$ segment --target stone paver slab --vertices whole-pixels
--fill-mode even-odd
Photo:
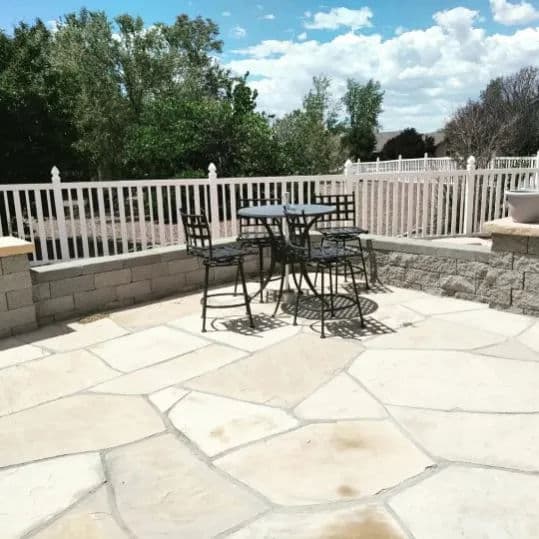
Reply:
[[[127,447],[119,448],[109,453],[106,458],[116,496],[118,509],[128,527],[139,537],[154,537],[176,539],[195,539],[210,538],[246,520],[254,517],[265,509],[265,504],[245,489],[227,480],[200,460],[184,445],[172,435],[166,434]]]
[[[437,317],[447,321],[465,325],[470,327],[508,337],[516,336],[530,326],[532,319],[525,316],[491,309],[485,309],[477,311],[469,311],[440,315]]]
[[[341,419],[364,418],[379,418],[387,415],[383,407],[357,383],[345,374],[340,374],[316,391],[299,405],[294,411],[297,416],[307,419]]]
[[[477,350],[476,352],[485,355],[509,359],[532,361],[539,361],[539,353],[526,346],[516,339],[508,339],[508,340],[496,345],[491,346]]]
[[[91,391],[99,392],[125,394],[146,394],[200,375],[208,371],[214,370],[246,355],[244,351],[221,345],[210,345],[188,353],[174,359],[162,362],[119,377],[95,387]]]
[[[396,332],[378,336],[365,342],[365,346],[369,348],[420,349],[441,350],[445,349],[460,350],[467,350],[498,343],[504,340],[504,336],[479,330],[464,324],[458,324],[439,319],[428,319],[411,326],[400,329]]]
[[[253,354],[247,358],[213,372],[194,379],[184,385],[188,387],[226,396],[259,403],[285,407],[293,406],[310,394],[320,385],[334,376],[356,355],[363,349],[359,343],[333,339],[330,346],[324,346],[319,337],[311,334],[301,334],[278,344]]]
[[[286,505],[301,505],[326,503],[354,499],[372,495],[384,489],[391,488],[407,478],[418,474],[433,463],[387,421],[376,420],[325,424],[315,424],[259,442],[231,453],[215,461],[216,465],[262,493],[276,503]]]
[[[203,336],[208,339],[249,351],[256,351],[281,341],[299,333],[302,328],[293,326],[289,321],[284,322],[279,319],[272,319],[266,315],[263,320],[269,324],[267,328],[260,328],[251,334],[245,332],[245,313],[237,317],[218,318],[213,324],[208,320],[206,333],[201,333],[201,319],[199,314],[184,317],[170,323],[170,325]],[[241,331],[235,330],[236,327],[240,327]]]
[[[0,340],[0,369],[28,361],[40,358],[48,354],[38,347],[26,344],[14,338],[10,338],[8,339]]]
[[[256,538],[263,539],[403,539],[407,537],[400,529],[388,512],[380,507],[370,505],[363,507],[342,509],[329,511],[289,513],[283,512],[275,512],[261,518],[239,531],[226,537],[230,539],[251,539]]]
[[[68,456],[12,468],[0,471],[0,498],[2,502],[0,513],[0,527],[2,539],[17,539],[38,525],[47,521],[74,503],[89,491],[105,481],[99,454],[91,454]]]
[[[123,327],[133,330],[138,330],[155,326],[162,325],[192,313],[200,312],[200,297],[196,295],[164,301],[156,302],[119,311],[110,314],[110,318],[119,324]]]
[[[436,315],[448,313],[483,310],[489,310],[488,304],[452,298],[442,297],[423,293],[423,297],[406,301],[404,305],[424,315]]]
[[[12,413],[66,395],[71,394],[104,381],[118,376],[117,372],[107,366],[97,358],[85,350],[80,350],[50,356],[26,363],[15,365],[0,372],[0,415]]]
[[[180,388],[174,387],[169,387],[151,394],[149,397],[150,401],[162,412],[166,412],[177,402],[184,396],[188,393],[188,391]]]
[[[128,535],[121,529],[114,519],[108,500],[106,487],[102,487],[89,496],[43,530],[36,534],[32,539],[128,539]]]
[[[192,392],[171,409],[169,415],[170,419],[176,428],[181,431],[200,447],[206,454],[213,456],[223,451],[297,426],[299,422],[284,411],[271,407],[248,403],[201,393]]]
[[[56,352],[64,352],[83,348],[124,335],[128,332],[108,318],[104,318],[93,322],[83,323],[78,322],[44,327],[34,332],[19,337],[26,342],[37,346],[41,346]]]
[[[396,407],[390,407],[391,414],[410,434],[414,440],[431,454],[447,459],[528,471],[539,471],[539,414],[485,414],[433,411]]]
[[[350,373],[359,380],[384,403],[444,410],[457,409],[471,411],[510,412],[528,412],[539,411],[539,364],[532,362],[515,361],[477,355],[465,352],[405,350],[368,350],[351,366]]]
[[[376,292],[361,290],[361,296],[373,301],[377,303],[381,307],[396,305],[404,305],[411,301],[428,299],[430,296],[423,292],[411,289],[400,288],[391,286],[387,286],[382,289],[378,288]]]
[[[535,324],[521,335],[518,338],[519,341],[539,354],[539,322]]]
[[[209,342],[198,337],[163,326],[159,326],[119,338],[93,347],[92,351],[116,369],[125,372],[136,370],[186,353],[204,346]]]
[[[456,466],[452,466],[396,495],[389,503],[416,539],[510,539],[535,537],[539,528],[539,506],[537,502],[537,492],[539,488],[539,477],[491,469],[482,469]]]
[[[14,414],[0,418],[0,467],[55,456],[107,448],[137,440],[164,430],[164,426],[156,411],[141,397],[112,396],[108,395],[80,395],[61,399]]]

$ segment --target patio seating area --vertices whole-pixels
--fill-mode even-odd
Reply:
[[[294,298],[289,296],[274,319],[276,282],[267,286],[268,302],[251,301],[255,328],[251,328],[243,307],[208,311],[207,332],[201,332],[201,292],[95,315],[68,323],[58,323],[0,342],[0,529],[2,538],[71,539],[229,538],[234,539],[428,539],[533,537],[539,527],[539,509],[536,502],[539,479],[539,326],[538,319],[494,310],[483,304],[429,295],[419,291],[380,286],[359,292],[365,323],[362,328],[354,305],[326,323],[327,339],[320,339],[320,313],[303,300],[294,326]],[[350,283],[340,279],[338,292],[351,295]],[[261,285],[255,280],[247,286],[253,296]],[[231,292],[233,284],[211,292]]]

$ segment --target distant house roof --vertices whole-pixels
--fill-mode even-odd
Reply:
[[[388,131],[380,132],[376,134],[376,152],[381,152],[382,149],[387,142],[398,135],[403,131],[401,130],[399,131]],[[431,136],[434,138],[435,146],[437,146],[443,142],[445,137],[443,130],[436,130],[438,131],[423,134],[426,136]]]

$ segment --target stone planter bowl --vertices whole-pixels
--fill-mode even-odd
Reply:
[[[524,223],[539,223],[539,191],[535,190],[520,190],[518,191],[510,191],[506,193],[507,200],[509,208],[509,214],[515,222]]]

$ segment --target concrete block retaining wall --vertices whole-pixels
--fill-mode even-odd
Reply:
[[[488,247],[472,245],[457,246],[424,240],[399,239],[375,236],[370,237],[372,244],[372,267],[380,283],[412,288],[435,294],[488,303],[491,307],[526,314],[539,316],[539,238],[510,237],[494,235],[492,250]]]
[[[196,258],[187,254],[184,248],[167,247],[125,255],[112,256],[96,259],[82,260],[32,268],[30,273],[33,285],[33,297],[36,307],[37,318],[40,324],[71,318],[79,315],[99,312],[163,297],[173,294],[188,292],[202,287],[204,278],[204,268]],[[236,267],[212,268],[210,277],[212,285],[234,281],[236,273]],[[256,258],[248,257],[245,264],[246,272],[254,272],[257,266]]]
[[[22,241],[9,238],[0,238],[0,337],[5,337],[36,328],[36,312],[32,294],[32,284],[29,272],[28,252],[31,252],[31,247]]]

